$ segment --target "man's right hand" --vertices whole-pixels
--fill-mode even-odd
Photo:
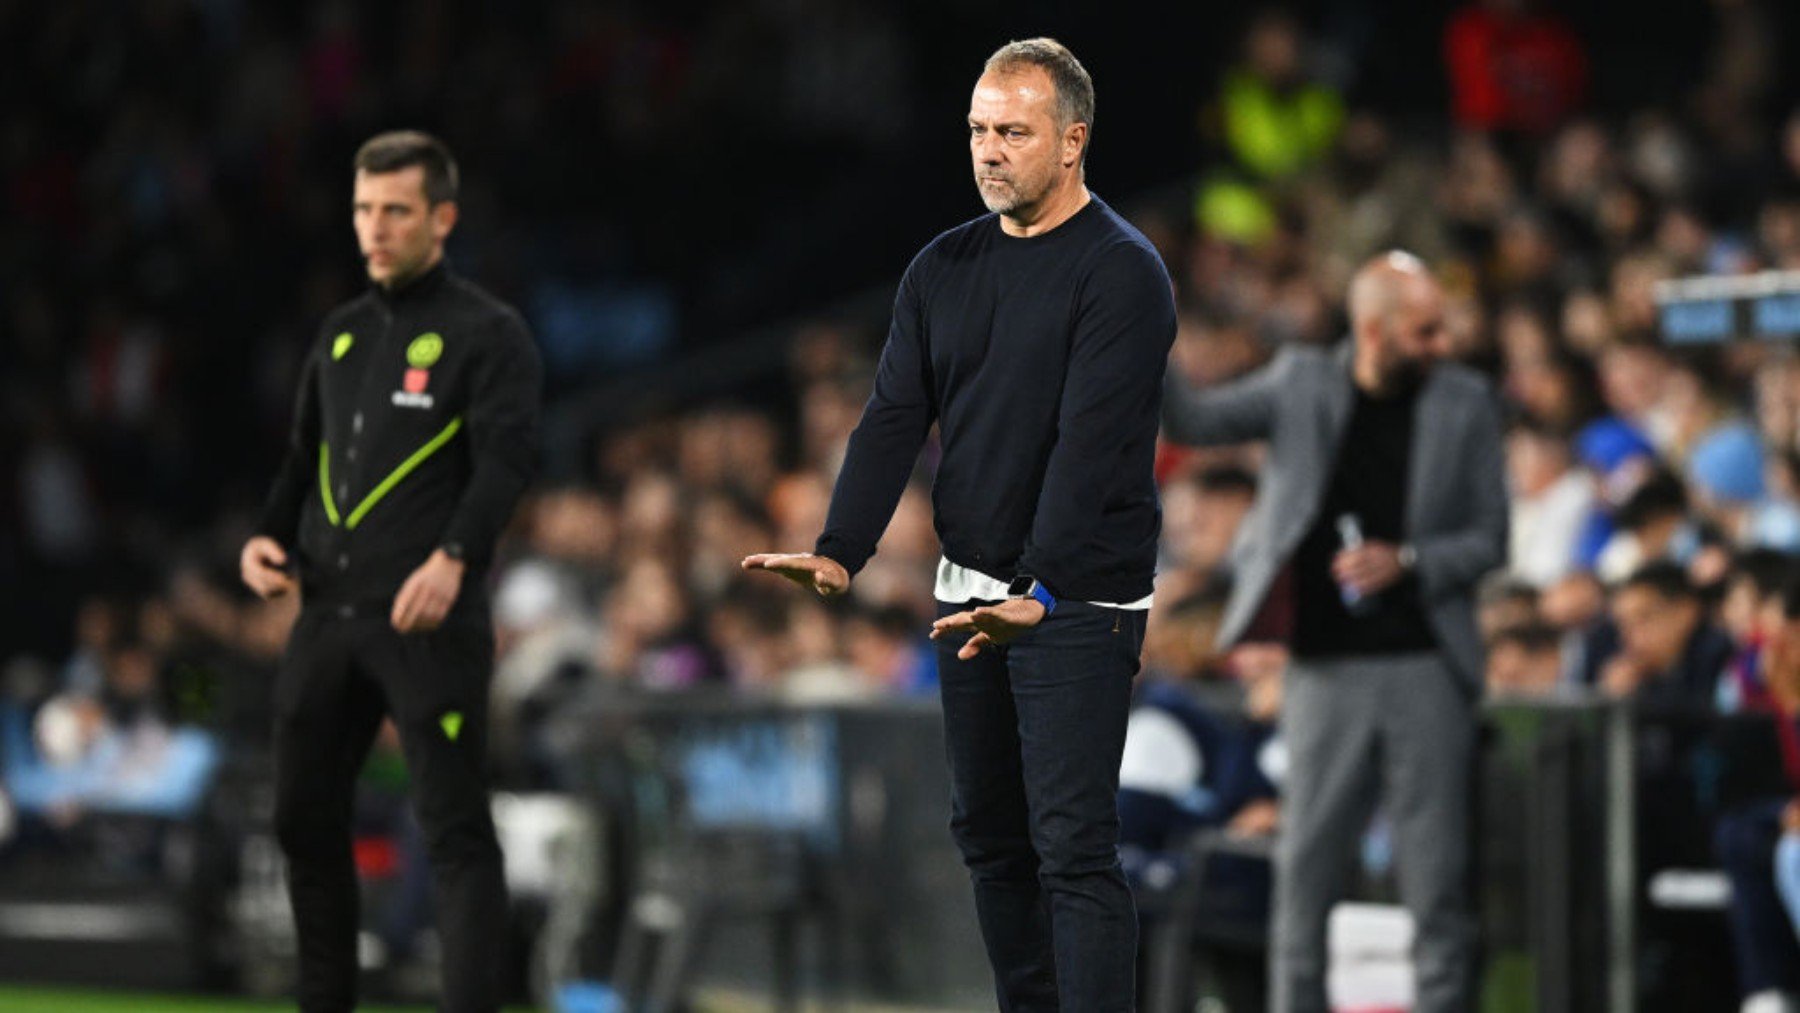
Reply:
[[[790,554],[757,554],[746,557],[741,564],[744,570],[766,570],[782,576],[827,598],[835,597],[847,592],[851,579],[846,569],[834,559],[809,553]]]
[[[294,580],[283,568],[289,559],[280,544],[268,536],[258,535],[247,540],[240,554],[240,571],[242,580],[252,591],[265,600],[281,596],[294,588]]]

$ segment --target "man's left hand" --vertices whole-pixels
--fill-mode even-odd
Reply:
[[[396,630],[403,634],[433,630],[440,625],[457,599],[466,564],[438,549],[410,575],[395,599],[391,615],[391,623]]]
[[[1335,580],[1350,587],[1362,596],[1378,593],[1395,583],[1402,577],[1405,571],[1399,560],[1398,547],[1390,543],[1370,541],[1357,548],[1340,551],[1333,560],[1332,571]]]
[[[1017,598],[947,616],[935,622],[930,635],[934,641],[954,632],[973,631],[973,636],[957,651],[958,660],[971,660],[987,647],[1004,645],[1038,625],[1047,613],[1043,604],[1032,598]]]

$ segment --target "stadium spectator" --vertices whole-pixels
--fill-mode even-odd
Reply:
[[[1216,577],[1198,588],[1183,594],[1171,607],[1154,611],[1147,628],[1143,652],[1143,675],[1146,680],[1188,683],[1223,682],[1228,676],[1216,643],[1228,583]],[[1158,588],[1167,594],[1165,582]]]
[[[913,612],[901,605],[853,610],[845,625],[845,656],[858,672],[866,693],[914,696],[935,693],[937,673],[928,639],[920,634]]]
[[[137,635],[127,634],[108,646],[103,664],[104,682],[97,694],[65,693],[46,702],[37,711],[29,740],[18,723],[6,730],[5,788],[20,816],[62,834],[92,816],[118,815],[181,818],[195,814],[221,757],[216,740],[198,729],[180,727],[170,720],[164,699],[157,654]]]
[[[1617,530],[1601,552],[1594,568],[1602,579],[1612,582],[1623,580],[1647,564],[1664,561],[1686,564],[1699,549],[1699,536],[1688,515],[1688,490],[1678,477],[1668,471],[1658,471],[1649,476],[1620,506],[1616,515]]]
[[[1773,622],[1779,619],[1780,594],[1793,566],[1792,558],[1768,549],[1754,549],[1738,554],[1726,582],[1726,591],[1719,608],[1720,625],[1732,641],[1736,652],[1718,684],[1717,707],[1723,713],[1750,711],[1770,712],[1775,708],[1766,679],[1766,648]]]
[[[1715,850],[1731,881],[1731,925],[1743,1011],[1787,1010],[1800,1000],[1800,922],[1795,916],[1796,841],[1800,841],[1800,697],[1800,585],[1791,574],[1776,599],[1766,607],[1767,686],[1782,739],[1786,771],[1791,790],[1787,796],[1759,800],[1730,811],[1719,820],[1714,833]]]
[[[1608,695],[1645,704],[1702,710],[1714,704],[1717,683],[1733,652],[1729,638],[1709,622],[1697,592],[1680,566],[1669,562],[1651,562],[1626,580],[1613,597],[1612,614],[1618,633],[1618,650],[1599,666],[1599,688]]]
[[[1481,0],[1470,4],[1451,19],[1445,31],[1444,52],[1453,91],[1453,115],[1458,125],[1474,130],[1507,130],[1535,136],[1547,133],[1580,108],[1586,94],[1588,69],[1584,46],[1567,25],[1554,14],[1534,11],[1532,0]]]
[[[1513,426],[1507,441],[1507,460],[1512,508],[1510,521],[1509,570],[1522,581],[1540,589],[1562,578],[1576,565],[1577,543],[1595,501],[1591,476],[1575,466],[1568,442],[1546,426],[1523,423]]]
[[[1333,89],[1310,78],[1306,66],[1306,43],[1297,20],[1285,12],[1271,10],[1255,13],[1244,36],[1242,62],[1223,77],[1216,103],[1203,116],[1203,126],[1213,131],[1229,162],[1223,171],[1199,190],[1195,207],[1195,219],[1204,230],[1251,246],[1272,239],[1278,230],[1275,185],[1286,183],[1306,170],[1324,162],[1343,126],[1343,100]]]
[[[1193,691],[1200,670],[1179,674],[1148,671],[1137,692],[1128,725],[1120,777],[1121,840],[1128,874],[1136,880],[1199,829],[1229,827],[1245,833],[1265,833],[1276,825],[1271,804],[1278,794],[1263,760],[1263,748],[1272,740],[1279,701],[1280,673],[1259,671],[1245,686],[1246,705],[1242,716],[1208,703]],[[1224,602],[1217,591],[1203,594],[1198,602],[1179,602],[1174,611],[1210,611],[1215,622]]]
[[[1511,578],[1501,570],[1482,581],[1477,594],[1477,625],[1484,644],[1490,644],[1502,631],[1531,624],[1538,619],[1540,594],[1537,589],[1528,584]]]
[[[1589,423],[1576,434],[1575,443],[1576,455],[1593,477],[1599,497],[1583,528],[1576,550],[1577,567],[1581,569],[1593,569],[1616,532],[1616,513],[1656,468],[1656,452],[1651,443],[1633,426],[1616,418],[1604,418]]]
[[[1264,11],[1254,16],[1244,38],[1242,63],[1225,76],[1219,100],[1225,144],[1238,165],[1260,179],[1279,181],[1321,161],[1330,150],[1343,122],[1342,100],[1329,88],[1309,78],[1305,64],[1307,55],[1300,27],[1291,15],[1278,11]]]
[[[1555,692],[1560,684],[1562,667],[1561,637],[1555,629],[1540,623],[1509,627],[1498,631],[1490,642],[1485,682],[1488,693],[1497,698],[1524,698],[1541,697]]]
[[[1216,584],[1176,603],[1162,629],[1194,627],[1201,636],[1180,638],[1197,647],[1184,667],[1171,666],[1172,658],[1147,639],[1146,666],[1134,699],[1121,766],[1119,802],[1122,863],[1140,899],[1140,920],[1148,924],[1165,916],[1166,902],[1192,877],[1200,877],[1199,910],[1191,913],[1200,946],[1221,936],[1241,941],[1234,948],[1207,947],[1226,994],[1253,1008],[1261,1004],[1266,970],[1261,953],[1244,954],[1241,940],[1267,933],[1272,869],[1266,858],[1244,853],[1212,853],[1198,869],[1192,862],[1195,835],[1210,832],[1238,839],[1270,840],[1280,824],[1279,787],[1285,774],[1286,753],[1276,730],[1286,650],[1266,645],[1242,646],[1225,659],[1212,656],[1212,638],[1225,603],[1225,586]],[[1241,703],[1226,703],[1214,679],[1234,679],[1241,688]],[[1140,952],[1140,973],[1148,954]]]
[[[1243,467],[1231,464],[1217,464],[1203,469],[1191,479],[1165,482],[1165,513],[1170,516],[1165,524],[1165,570],[1178,569],[1199,579],[1228,573],[1231,547],[1238,528],[1254,502],[1256,483],[1255,475]]]

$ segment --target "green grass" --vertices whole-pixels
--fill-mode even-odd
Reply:
[[[1492,958],[1485,971],[1483,982],[1482,1010],[1486,1013],[1518,1013],[1535,1009],[1536,968],[1534,960],[1527,954],[1519,952],[1501,952]]]
[[[265,1002],[249,1000],[93,990],[48,988],[0,987],[0,1013],[269,1013],[274,1010],[293,1010],[292,1001]],[[429,1006],[361,1006],[364,1013],[429,1013]],[[515,1007],[516,1013],[526,1013],[526,1007]]]

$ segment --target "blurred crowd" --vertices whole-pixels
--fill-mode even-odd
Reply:
[[[16,804],[66,828],[87,811],[180,812],[217,762],[215,743],[259,749],[267,733],[269,683],[296,605],[255,602],[235,586],[232,567],[291,404],[294,363],[315,321],[357,285],[339,196],[347,151],[396,117],[457,124],[449,139],[468,165],[464,200],[486,224],[454,251],[462,265],[533,318],[557,386],[678,341],[670,303],[684,301],[714,274],[684,261],[665,290],[646,282],[706,220],[663,170],[692,151],[697,128],[799,134],[823,156],[889,157],[910,123],[907,44],[871,5],[801,0],[659,21],[622,6],[552,3],[461,30],[464,45],[444,45],[445,4],[408,3],[388,20],[336,3],[267,12],[229,1],[183,3],[0,5],[0,58],[30,94],[1,134],[0,463],[12,486],[0,503],[7,788]],[[1474,0],[1448,17],[1438,44],[1449,102],[1426,131],[1357,100],[1354,69],[1288,12],[1254,14],[1196,121],[1200,166],[1169,165],[1175,191],[1108,196],[1157,243],[1177,284],[1181,321],[1170,368],[1189,384],[1227,384],[1290,343],[1328,344],[1343,336],[1342,294],[1355,265],[1388,246],[1416,251],[1445,281],[1454,354],[1492,376],[1507,405],[1512,553],[1481,597],[1492,694],[1530,697],[1601,695],[1700,711],[1794,710],[1764,676],[1761,653],[1800,553],[1800,359],[1784,344],[1674,350],[1659,340],[1655,283],[1678,276],[1800,269],[1800,105],[1782,66],[1778,5],[1718,0],[1708,6],[1702,72],[1664,104],[1617,111],[1597,101],[1592,39],[1521,0]],[[583,435],[585,466],[530,493],[493,574],[498,638],[494,744],[503,786],[555,784],[559,759],[544,717],[608,695],[722,688],[815,702],[933,694],[931,449],[849,598],[828,604],[737,567],[747,553],[809,550],[822,525],[836,468],[869,388],[883,321],[851,318],[793,325],[784,376],[769,388]],[[1146,679],[1241,692],[1265,731],[1279,701],[1280,649],[1213,650],[1236,528],[1256,495],[1261,449],[1162,452],[1163,553],[1144,659]],[[1215,820],[1255,834],[1276,825],[1271,770],[1233,787]],[[733,88],[752,58],[786,66],[769,91]],[[872,89],[887,114],[874,130],[857,115]],[[838,218],[853,178],[817,195]],[[776,265],[791,249],[740,251]],[[781,39],[779,57],[743,44]]]
[[[1416,250],[1447,283],[1454,354],[1492,374],[1508,405],[1513,557],[1483,598],[1496,693],[1604,692],[1706,707],[1753,707],[1760,611],[1800,541],[1800,364],[1785,347],[1741,344],[1677,353],[1658,340],[1655,282],[1683,275],[1800,268],[1800,112],[1786,103],[1765,7],[1717,3],[1703,76],[1674,105],[1590,115],[1587,43],[1559,18],[1507,0],[1479,0],[1450,16],[1440,41],[1450,100],[1439,132],[1402,131],[1355,94],[1299,19],[1280,10],[1254,15],[1196,123],[1205,160],[1192,186],[1121,202],[1164,254],[1179,289],[1180,327],[1170,368],[1191,384],[1221,384],[1254,369],[1284,343],[1331,343],[1343,334],[1342,292],[1353,266],[1385,246]],[[438,76],[406,59],[378,67],[366,55],[383,29],[332,5],[286,19],[235,8],[142,4],[131,61],[73,26],[81,5],[8,17],[49,19],[40,51],[16,54],[24,67],[87,67],[8,136],[9,213],[42,227],[9,232],[5,393],[14,496],[4,555],[17,574],[11,683],[103,695],[148,651],[165,711],[256,735],[260,693],[293,607],[247,600],[225,569],[261,488],[258,461],[286,416],[291,361],[311,320],[348,291],[330,158],[370,124],[362,103],[425,102],[408,84]],[[496,580],[502,760],[528,772],[531,719],[572,694],[724,686],[834,699],[929,691],[932,564],[929,449],[876,557],[845,603],[823,604],[737,570],[747,552],[808,549],[821,525],[838,459],[868,389],[882,321],[852,318],[795,326],[783,379],[731,401],[671,411],[591,435],[584,469],[538,488],[523,505]],[[729,17],[668,37],[655,24],[554,6],[547,22],[509,23],[469,73],[520,93],[508,116],[466,134],[502,148],[557,120],[557,101],[510,81],[502,51],[551,26],[569,90],[635,97],[586,127],[631,150],[652,150],[711,101],[689,63]],[[1229,681],[1241,664],[1210,649],[1236,526],[1255,494],[1260,450],[1163,453],[1164,541],[1146,669],[1169,676]],[[510,232],[479,237],[472,269],[504,293],[530,265],[543,163],[469,181],[468,203],[507,205]],[[303,281],[220,293],[208,284],[249,220],[266,230],[271,267]],[[76,173],[63,134],[92,128],[114,139]],[[96,104],[119,80],[168,74],[120,110]],[[31,644],[59,645],[72,612],[74,649],[59,674]],[[219,340],[220,298],[247,329],[246,341]],[[858,37],[870,27],[848,4],[824,24]],[[811,107],[768,112],[796,123],[833,121]],[[92,213],[120,194],[135,195],[122,219]],[[276,221],[247,213],[289,188]],[[198,45],[212,64],[159,64]],[[284,31],[306,41],[297,50],[273,45]],[[71,285],[100,295],[57,302]]]
[[[1446,283],[1452,354],[1491,375],[1505,403],[1511,534],[1507,566],[1487,579],[1478,604],[1491,699],[1616,700],[1666,713],[1750,713],[1774,717],[1787,792],[1717,815],[1715,853],[1731,883],[1730,920],[1744,1009],[1792,1009],[1800,914],[1800,669],[1791,657],[1800,560],[1800,362],[1785,341],[1673,349],[1660,337],[1656,283],[1671,278],[1800,269],[1800,107],[1778,100],[1768,26],[1754,5],[1716,5],[1722,24],[1705,74],[1682,104],[1614,119],[1584,113],[1585,46],[1563,22],[1502,1],[1472,4],[1447,24],[1443,55],[1452,83],[1452,135],[1440,142],[1411,140],[1306,74],[1304,35],[1279,13],[1256,20],[1206,122],[1217,134],[1218,156],[1197,187],[1190,219],[1152,221],[1181,291],[1184,314],[1171,366],[1190,385],[1224,384],[1265,362],[1281,343],[1337,341],[1346,277],[1365,257],[1391,245],[1419,252]],[[1254,498],[1260,447],[1166,452],[1164,551],[1144,663],[1152,678],[1235,689],[1245,705],[1220,709],[1147,686],[1128,736],[1121,800],[1128,868],[1150,892],[1179,875],[1182,843],[1207,828],[1251,840],[1278,828],[1285,761],[1274,720],[1283,668],[1280,649],[1256,644],[1223,655],[1211,648],[1230,579],[1230,536]]]
[[[1655,283],[1674,277],[1800,268],[1800,112],[1774,101],[1773,52],[1757,33],[1755,7],[1725,4],[1712,69],[1681,107],[1642,110],[1619,122],[1583,114],[1584,44],[1559,20],[1498,2],[1471,5],[1448,23],[1443,44],[1457,128],[1445,141],[1413,142],[1306,76],[1306,38],[1281,14],[1257,20],[1207,122],[1217,126],[1221,156],[1197,189],[1193,222],[1154,222],[1183,292],[1184,317],[1171,367],[1192,384],[1220,384],[1257,366],[1282,342],[1330,343],[1342,334],[1341,295],[1349,270],[1380,247],[1416,250],[1446,281],[1453,354],[1491,374],[1508,407],[1507,463],[1513,510],[1510,563],[1487,587],[1481,616],[1493,650],[1488,682],[1496,692],[1538,694],[1591,689],[1694,706],[1738,708],[1754,697],[1727,674],[1759,640],[1759,606],[1780,589],[1786,558],[1800,551],[1796,442],[1800,412],[1800,365],[1785,346],[1742,344],[1676,352],[1659,340]],[[1187,622],[1205,638],[1232,528],[1254,495],[1257,449],[1171,454],[1165,464],[1165,555],[1157,621]],[[1529,83],[1509,78],[1522,64],[1536,68]]]
[[[207,557],[261,499],[292,401],[296,365],[323,313],[362,288],[348,216],[349,154],[372,133],[404,124],[440,131],[464,162],[463,221],[450,253],[462,269],[527,311],[550,366],[553,396],[692,342],[694,335],[833,296],[843,280],[796,269],[799,253],[772,224],[843,197],[777,162],[748,160],[732,169],[736,184],[765,197],[734,212],[735,243],[689,243],[716,211],[688,196],[710,179],[710,153],[753,143],[784,152],[831,150],[840,169],[858,169],[879,155],[910,122],[907,42],[877,6],[833,0],[663,8],[554,0],[486,7],[425,0],[378,8],[344,2],[254,4],[233,0],[151,0],[0,5],[0,52],[9,85],[0,101],[0,445],[0,640],[12,650],[54,654],[68,648],[77,599],[96,584],[155,585],[179,556]],[[857,96],[885,110],[877,130],[846,123],[850,76]]]

